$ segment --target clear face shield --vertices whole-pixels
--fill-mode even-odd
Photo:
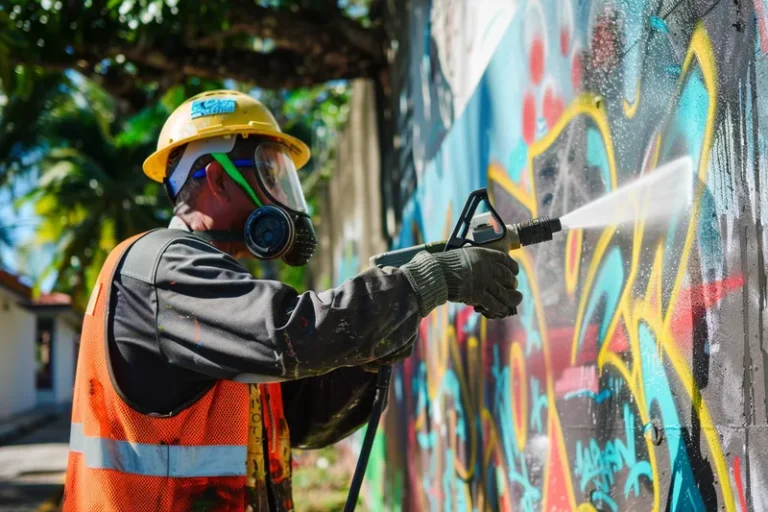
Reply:
[[[280,143],[270,141],[259,144],[255,151],[253,162],[257,179],[264,192],[272,201],[298,213],[308,213],[308,209],[296,169],[288,149]]]
[[[245,226],[244,241],[251,252],[260,259],[271,259],[280,257],[290,265],[299,266],[305,265],[314,252],[317,242],[298,174],[288,148],[278,142],[266,140],[257,145],[252,159],[231,159],[226,152],[217,151],[208,153],[220,163],[227,174],[251,199],[257,208],[249,218]],[[249,175],[254,176],[256,182],[263,193],[273,204],[264,205],[248,179]],[[206,176],[205,168],[192,171],[192,179],[199,179]],[[219,236],[209,232],[205,237]],[[230,236],[223,232],[222,237]]]

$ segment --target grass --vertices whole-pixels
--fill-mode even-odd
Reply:
[[[354,468],[354,460],[350,466],[350,461],[341,455],[337,447],[332,446],[320,450],[304,451],[294,451],[294,458],[299,466],[294,468],[293,475],[294,503],[296,512],[333,512],[343,510]],[[360,497],[355,511],[365,511]]]

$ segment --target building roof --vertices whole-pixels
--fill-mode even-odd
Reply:
[[[4,270],[0,269],[0,287],[4,288],[19,296],[24,300],[28,301],[32,299],[32,289],[20,281],[18,277]]]
[[[72,301],[71,296],[63,293],[57,292],[47,293],[42,294],[39,298],[32,300],[32,304],[40,306],[72,306]]]
[[[32,288],[21,281],[19,277],[5,270],[0,269],[0,288],[4,288],[19,297],[19,303],[25,307],[29,308],[42,307],[59,307],[67,309],[72,307],[72,300],[70,296],[66,294],[58,292],[48,293],[42,293],[38,298],[33,298]]]

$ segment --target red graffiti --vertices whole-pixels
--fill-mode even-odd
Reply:
[[[590,47],[592,52],[591,57],[591,65],[595,68],[604,71],[611,71],[619,66],[621,58],[621,36],[619,32],[619,26],[616,13],[610,11],[597,17],[592,34]]]
[[[526,401],[525,395],[527,391],[525,379],[526,373],[525,365],[524,361],[520,359],[516,359],[510,363],[510,375],[512,399],[512,405],[514,409],[514,419],[521,421],[525,421],[528,411],[522,408]],[[518,424],[516,428],[521,428]]]
[[[551,129],[555,124],[565,110],[565,106],[563,100],[559,97],[555,95],[551,88],[547,88],[544,95],[543,106],[543,115],[547,123],[548,128]]]
[[[744,492],[744,488],[741,477],[740,457],[736,456],[734,458],[734,477],[739,497],[742,512],[747,512],[748,510]]]
[[[613,334],[612,339],[608,342],[610,351],[618,354],[622,353],[626,351],[630,348],[628,336],[626,333],[626,327],[623,320],[617,327]]]
[[[549,444],[548,470],[545,476],[547,480],[545,487],[546,493],[543,498],[546,505],[546,510],[572,510],[574,505],[569,502],[570,491],[572,487],[568,476],[571,471],[567,468],[568,460],[567,455],[564,451],[564,447],[556,440],[560,437],[554,432],[554,421],[550,421],[548,431],[548,439],[555,441]]]
[[[740,274],[728,277],[722,280],[705,283],[695,287],[681,290],[678,299],[677,305],[672,313],[672,332],[679,346],[685,350],[690,350],[692,345],[693,328],[694,322],[700,320],[704,314],[715,306],[724,298],[732,292],[742,289],[743,285],[743,276]]]
[[[570,247],[568,251],[569,256],[569,260],[568,262],[569,268],[575,268],[576,266],[577,260],[580,256],[578,249],[579,242],[579,238],[576,236],[571,236],[569,240]]]
[[[525,96],[523,100],[522,117],[522,126],[523,138],[527,144],[531,144],[535,141],[536,127],[536,113],[535,100],[533,94],[529,92]]]
[[[581,57],[579,53],[574,53],[571,63],[571,78],[573,87],[575,91],[579,89],[581,85],[582,75],[582,64]]]
[[[599,384],[597,374],[597,369],[594,363],[582,366],[575,366],[567,368],[563,371],[561,376],[555,382],[555,394],[558,399],[562,399],[567,394],[575,391],[588,390],[598,394],[599,388]]]
[[[544,45],[542,40],[537,36],[533,41],[530,48],[529,66],[531,79],[535,86],[536,85],[540,84],[543,78],[545,65],[544,60]]]
[[[463,349],[469,334],[473,334],[469,327],[469,320],[475,318],[475,312],[473,308],[466,307],[457,312],[456,317],[456,331],[457,341]]]
[[[567,56],[569,51],[570,41],[570,36],[569,29],[566,25],[566,27],[561,27],[560,34],[560,50],[563,56]]]
[[[759,42],[761,50],[764,54],[768,54],[768,16],[766,13],[765,7],[763,3],[764,0],[758,0],[754,3],[755,13],[757,20],[759,35]]]

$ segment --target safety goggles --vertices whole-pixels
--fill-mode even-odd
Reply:
[[[300,181],[288,148],[278,142],[266,140],[257,145],[252,158],[232,160],[227,154],[234,146],[234,137],[221,138],[190,143],[176,168],[181,173],[177,176],[175,170],[169,179],[171,189],[176,195],[189,174],[183,170],[189,168],[202,155],[209,154],[220,163],[227,174],[251,199],[258,208],[263,205],[247,178],[248,173],[253,173],[260,188],[271,201],[297,213],[307,213],[308,209],[304,197]],[[205,167],[191,171],[192,179],[200,179],[206,176]]]

